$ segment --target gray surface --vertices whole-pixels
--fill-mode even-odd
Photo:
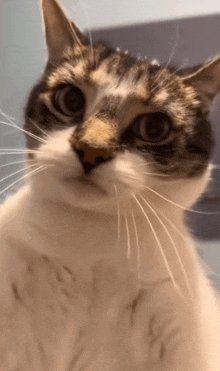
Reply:
[[[199,249],[202,259],[204,262],[204,266],[213,284],[219,291],[220,293],[220,263],[219,265],[220,259],[220,245],[219,240],[213,241],[197,241],[197,245]]]

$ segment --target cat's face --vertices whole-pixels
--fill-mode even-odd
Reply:
[[[128,54],[101,44],[90,46],[73,23],[69,21],[58,3],[54,0],[43,0],[43,9],[49,56],[49,60],[44,75],[31,93],[26,110],[26,130],[41,137],[43,143],[28,135],[27,140],[28,148],[38,150],[33,156],[39,166],[51,165],[41,173],[42,188],[65,201],[70,200],[73,205],[86,207],[90,205],[108,204],[117,197],[131,198],[132,194],[145,193],[149,187],[171,197],[175,183],[180,188],[177,181],[181,181],[192,195],[191,199],[187,198],[187,203],[192,203],[204,187],[206,172],[213,144],[210,124],[206,117],[211,101],[218,92],[220,83],[220,59],[216,58],[194,73],[188,74],[161,67],[146,60],[137,60]],[[193,181],[197,182],[198,191],[192,190]]]

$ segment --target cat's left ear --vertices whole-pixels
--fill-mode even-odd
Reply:
[[[70,20],[62,6],[58,0],[42,0],[42,8],[45,28],[47,47],[48,47],[49,57],[50,62],[55,63],[59,62],[63,57],[64,52],[66,51],[68,47],[74,51],[77,47],[81,48],[83,44],[84,37],[74,23]]]
[[[216,57],[198,70],[196,72],[182,78],[182,80],[185,84],[193,86],[201,98],[203,104],[204,112],[208,112],[215,97],[220,91],[220,57]]]

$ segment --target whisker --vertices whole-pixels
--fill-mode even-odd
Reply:
[[[174,76],[175,74],[183,68],[187,66],[188,62],[189,61],[184,61],[181,65],[180,67],[179,67],[166,78],[163,81],[163,83],[170,79],[170,77]],[[163,85],[163,89],[166,89],[173,84],[173,81],[169,82],[164,86]]]
[[[151,175],[157,177],[165,177],[170,179],[174,179],[172,177],[168,175],[162,174],[153,173],[143,172],[143,174],[147,175]],[[138,177],[130,175],[126,175],[126,177],[133,179],[139,179]]]
[[[173,57],[176,51],[177,44],[179,39],[179,23],[177,23],[176,30],[176,34],[174,46],[173,45],[172,51],[171,53],[168,61],[164,68],[162,70],[157,77],[152,86],[152,92],[154,91],[156,87],[155,85],[156,83],[159,79],[163,73],[167,68],[170,64]]]
[[[39,167],[31,172],[27,174],[26,174],[12,183],[8,186],[2,190],[0,191],[0,195],[1,195],[6,191],[19,182],[24,179],[31,176],[36,173],[36,174],[41,171],[49,167],[47,166],[43,165]]]
[[[40,127],[31,119],[29,119],[33,125],[39,129],[46,137],[51,138],[48,133],[47,133]]]
[[[124,175],[128,178],[135,179],[140,179],[136,176],[128,175]]]
[[[117,212],[118,228],[118,232],[116,244],[117,248],[119,245],[119,243],[121,235],[121,221],[120,223],[121,219],[120,210],[119,201],[117,188],[115,184],[114,183],[115,193],[116,191],[117,207]]]
[[[1,151],[4,152],[10,151],[17,152],[21,152],[23,151],[25,153],[34,153],[38,152],[36,150],[20,149],[15,148],[15,149],[2,148],[1,150],[0,148],[0,153]]]
[[[88,29],[89,37],[90,44],[91,48],[91,52],[92,56],[93,64],[95,64],[94,51],[93,47],[92,34],[90,29]],[[96,64],[96,69],[97,67],[97,62]]]
[[[21,128],[14,123],[13,124],[2,121],[0,121],[0,124],[5,124],[3,125],[11,126],[23,132],[37,140],[42,143],[46,143],[46,140],[43,139],[29,132],[24,129]]]
[[[158,177],[167,177],[171,178],[173,176],[166,174],[154,173],[144,172],[143,174],[156,176],[156,177],[160,176]]]
[[[27,153],[25,152],[21,152],[17,151],[19,152],[0,152],[0,156],[9,155],[23,155]],[[35,152],[26,152],[29,153],[37,153],[37,151]]]
[[[156,161],[149,162],[145,161],[147,162],[143,162],[139,164],[135,165],[135,166],[139,167],[137,166],[144,166],[154,164],[158,162]]]
[[[152,224],[149,218],[144,209],[138,200],[134,193],[132,193],[132,195],[141,209],[150,227],[155,238],[161,254],[163,258],[164,262],[165,265],[171,279],[174,287],[179,293],[182,297],[182,295],[181,291],[176,283],[175,279],[169,266],[167,259],[165,255],[160,241]]]
[[[135,233],[136,244],[137,252],[137,265],[138,277],[138,281],[139,279],[140,263],[140,249],[138,236],[137,225],[135,219],[134,213],[130,202],[131,215],[132,215],[133,224]]]
[[[20,160],[22,161],[17,161],[5,164],[0,166],[0,168],[3,168],[8,166],[22,163],[31,162],[35,162],[35,160]]]
[[[92,34],[91,29],[92,28],[88,27],[89,22],[88,21],[87,14],[84,8],[84,14],[86,21],[87,27],[87,31],[88,33],[90,46],[92,58],[93,64],[95,64],[94,51],[93,45]],[[96,66],[97,68],[97,65]]]
[[[135,165],[136,167],[141,166],[149,165],[153,164],[157,164],[158,166],[158,161],[153,161],[151,162],[143,162],[139,164]],[[220,168],[220,166],[216,164],[212,163],[208,164],[212,166],[212,169],[219,168]],[[202,164],[203,166],[204,162],[205,161],[197,161],[197,164]],[[172,169],[172,168],[171,166],[168,170]],[[212,161],[216,160],[215,159],[214,157]],[[216,159],[218,158],[215,155]]]
[[[174,242],[174,241],[167,228],[152,206],[151,207],[150,203],[145,200],[141,194],[140,196],[141,198],[144,202],[150,209],[154,214],[166,232],[170,240],[175,252],[180,265],[182,271],[186,282],[187,287],[191,295],[192,298],[193,296],[193,292],[192,292],[188,277],[186,273],[186,271],[184,267],[181,259],[176,245]]]
[[[168,218],[167,217],[162,211],[157,209],[157,210],[164,218],[174,229],[184,241],[188,247],[189,242],[185,235],[179,231],[179,230],[172,221]],[[219,278],[220,278],[220,275],[219,275],[212,270],[204,260],[202,260],[202,263],[208,268],[211,273]]]
[[[148,188],[145,184],[143,187],[149,190],[161,198],[170,203],[186,211],[192,212],[205,215],[219,215],[219,213],[211,213],[196,211],[198,210],[189,209],[181,205],[180,205],[169,199],[164,196],[163,196],[154,190],[149,187]]]
[[[206,265],[206,267],[209,271],[211,276],[212,275],[216,277],[220,280],[220,275],[213,271],[204,260],[202,260],[202,263],[205,267]]]
[[[129,231],[128,220],[126,211],[124,211],[125,223],[126,227],[127,241],[127,258],[130,259],[130,252],[131,248],[130,243],[130,235]]]
[[[0,180],[0,183],[17,174],[30,168],[34,166],[36,166],[36,164],[33,164],[29,166],[22,169],[20,169],[17,171],[7,176]]]
[[[157,210],[165,219],[176,231],[182,238],[186,243],[188,246],[188,242],[189,243],[187,238],[181,233],[172,221],[168,218],[167,217],[160,209],[159,211],[157,207]]]
[[[6,117],[8,121],[12,124],[14,124],[13,120],[14,121],[17,119],[13,117],[6,114],[0,109],[0,114],[2,114],[2,116]]]

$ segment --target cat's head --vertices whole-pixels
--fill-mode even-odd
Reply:
[[[85,37],[67,16],[57,0],[42,0],[42,5],[49,58],[43,76],[30,95],[26,110],[26,120],[25,129],[34,136],[27,135],[27,148],[38,150],[33,156],[39,166],[50,165],[32,179],[33,184],[39,182],[41,190],[50,197],[54,197],[77,206],[87,207],[110,206],[116,198],[127,199],[139,194],[147,196],[149,200],[157,195],[151,190],[185,206],[191,205],[203,190],[208,180],[208,164],[213,145],[211,129],[207,116],[213,100],[220,90],[220,57],[216,58],[199,67],[192,70],[176,72],[168,67],[162,67],[145,59],[139,60],[122,51],[102,44],[90,45]],[[35,139],[34,134],[42,138],[42,141]]]

